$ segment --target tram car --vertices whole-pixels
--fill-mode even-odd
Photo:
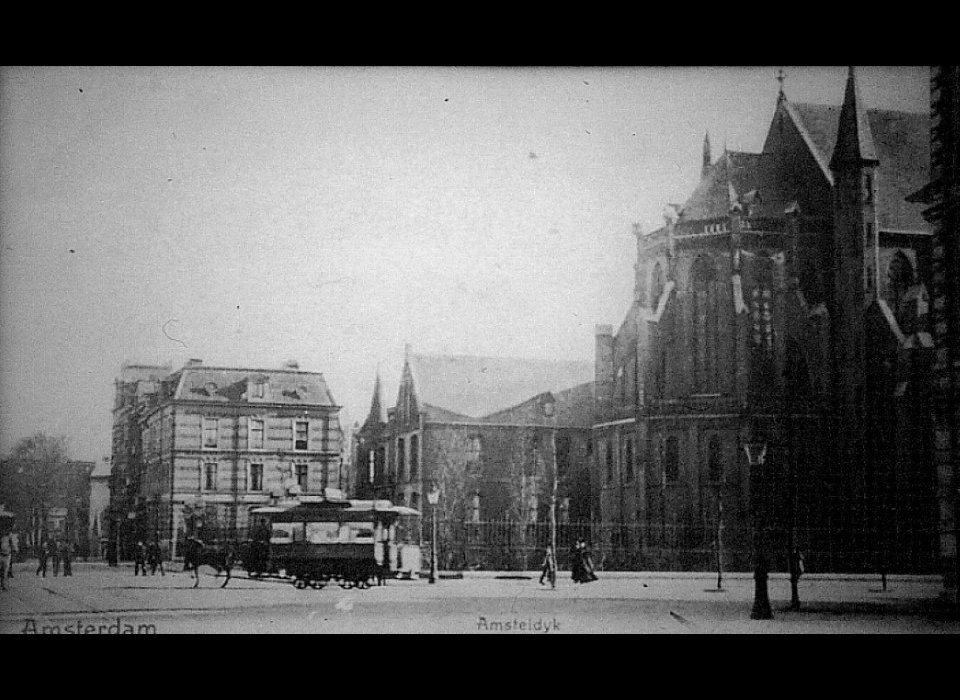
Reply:
[[[413,509],[394,505],[389,501],[372,501],[337,499],[326,499],[320,502],[303,503],[288,508],[268,507],[254,510],[252,514],[257,522],[243,552],[244,565],[251,577],[276,576],[289,578],[298,589],[314,588],[319,590],[332,581],[344,588],[365,589],[388,578],[419,578],[421,557],[416,520],[421,514]]]

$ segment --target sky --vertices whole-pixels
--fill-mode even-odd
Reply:
[[[660,227],[665,205],[684,201],[698,181],[704,135],[709,132],[715,160],[724,149],[760,151],[777,102],[779,67],[701,68],[584,68],[0,67],[0,454],[36,431],[67,437],[73,459],[98,460],[109,454],[113,382],[125,361],[181,366],[190,357],[210,365],[273,369],[294,358],[303,370],[323,372],[348,424],[365,418],[379,367],[387,405],[394,403],[406,343],[416,352],[593,361],[595,324],[620,324],[633,296],[634,223],[649,231]],[[869,107],[924,112],[929,109],[929,70],[924,67],[858,67],[861,95]],[[847,67],[784,67],[784,90],[791,101],[840,104]]]

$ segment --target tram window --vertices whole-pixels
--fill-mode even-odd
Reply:
[[[270,540],[272,544],[285,544],[293,541],[293,525],[286,523],[275,523],[272,528]]]
[[[338,523],[334,522],[312,522],[307,524],[307,538],[310,543],[315,544],[324,544],[339,541],[340,535],[340,527]]]
[[[305,540],[305,523],[294,523],[292,533],[294,542],[301,542]]]
[[[350,526],[350,541],[372,540],[374,537],[374,531],[372,526],[366,525]]]

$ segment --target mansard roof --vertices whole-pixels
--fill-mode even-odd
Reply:
[[[268,403],[301,406],[318,406],[337,407],[322,373],[286,370],[223,368],[198,366],[194,367],[185,367],[179,371],[180,376],[173,399],[223,403],[242,401],[250,383],[265,383],[264,397],[256,400]]]
[[[590,362],[441,355],[411,354],[408,359],[417,397],[421,405],[442,409],[459,417],[479,418],[516,406],[542,393],[561,391],[594,380],[594,366]]]

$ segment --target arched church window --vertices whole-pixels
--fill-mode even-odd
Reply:
[[[785,350],[786,354],[784,370],[785,382],[785,393],[788,400],[800,400],[810,397],[813,390],[809,366],[798,341],[791,339],[787,341]]]
[[[717,376],[718,324],[719,318],[717,272],[714,264],[709,258],[701,256],[695,261],[692,272],[693,310],[693,332],[692,337],[695,378],[697,390],[704,393],[716,391],[717,385]]]
[[[664,291],[666,284],[665,276],[661,265],[659,262],[655,265],[651,279],[650,306],[655,309],[658,307],[660,299]]]
[[[915,283],[915,275],[913,266],[909,259],[902,252],[898,252],[891,261],[888,272],[884,297],[898,322],[902,327],[905,314],[904,302],[908,292]]]
[[[713,435],[710,439],[708,445],[708,480],[712,483],[721,483],[723,476],[723,471],[721,441],[719,435]]]

